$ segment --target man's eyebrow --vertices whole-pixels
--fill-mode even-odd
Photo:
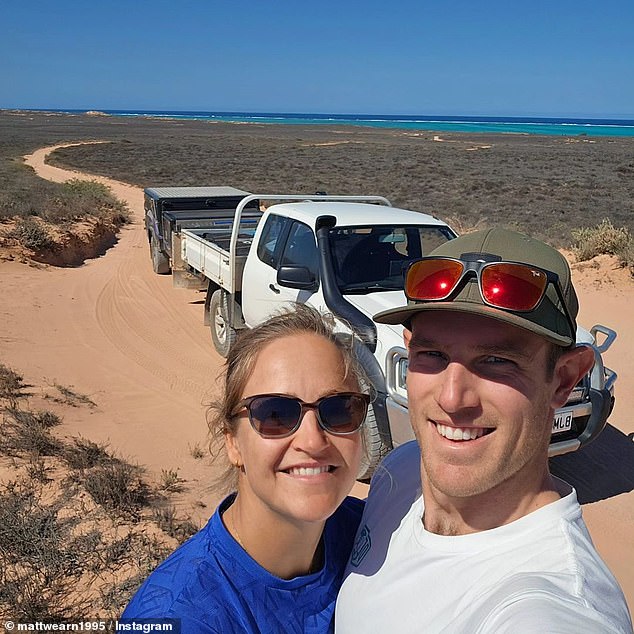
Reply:
[[[535,350],[527,350],[526,347],[519,342],[511,341],[513,342],[500,342],[493,344],[484,344],[476,346],[476,350],[484,354],[503,357],[506,356],[511,355],[515,358],[527,360],[533,358],[535,354]]]
[[[434,340],[427,338],[422,335],[412,335],[409,344],[410,347],[416,347],[437,348],[442,344]]]
[[[527,349],[523,341],[507,340],[489,344],[485,343],[474,346],[474,350],[478,353],[493,356],[511,356],[518,359],[527,360],[533,358],[535,351]],[[437,340],[431,339],[423,335],[413,335],[409,344],[411,348],[425,348],[439,350],[444,348],[445,343]]]

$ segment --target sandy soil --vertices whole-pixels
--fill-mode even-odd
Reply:
[[[171,277],[153,275],[142,225],[143,205],[141,189],[97,176],[112,189],[114,195],[128,202],[135,222],[123,230],[118,243],[103,256],[71,270],[51,267],[41,270],[13,262],[0,262],[1,314],[0,359],[25,375],[26,380],[37,385],[42,378],[72,387],[97,402],[98,408],[69,410],[61,432],[107,442],[120,453],[144,465],[156,476],[163,469],[178,469],[188,488],[175,498],[178,507],[202,523],[220,499],[209,487],[213,467],[191,456],[191,446],[206,444],[205,403],[213,398],[222,361],[212,348],[209,332],[203,324],[203,295],[194,291],[171,288]],[[616,405],[607,432],[586,451],[556,461],[556,471],[569,474],[585,500],[584,513],[597,546],[622,585],[630,606],[634,605],[634,551],[630,529],[634,526],[634,444],[628,434],[634,433],[634,338],[631,307],[634,303],[634,284],[625,271],[616,268],[613,259],[605,257],[573,267],[581,302],[580,323],[587,327],[602,322],[618,331],[619,339],[605,357],[607,364],[619,373]],[[55,148],[44,148],[25,158],[41,177],[60,182],[79,174],[45,165],[45,156]],[[359,484],[354,491],[362,496],[366,488]]]

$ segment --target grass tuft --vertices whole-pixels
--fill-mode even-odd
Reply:
[[[195,443],[194,445],[190,445],[189,447],[190,451],[190,455],[195,459],[201,459],[205,457],[205,453],[203,449],[200,447],[199,443]]]
[[[51,397],[54,401],[70,405],[74,407],[81,405],[87,405],[92,408],[97,407],[96,403],[86,395],[77,392],[69,387],[54,383],[54,386],[61,396],[61,398],[57,397]]]
[[[156,507],[153,511],[153,518],[161,530],[177,540],[181,543],[187,540],[198,531],[198,528],[189,518],[183,519],[178,518],[175,507],[171,505],[166,506]]]
[[[634,238],[628,229],[624,227],[614,227],[611,221],[607,218],[594,227],[583,227],[572,231],[573,244],[572,250],[579,261],[585,261],[602,254],[616,255],[621,265],[634,269]]]
[[[162,469],[160,478],[159,489],[166,492],[175,493],[180,492],[184,490],[183,484],[185,481],[178,475],[178,471]]]

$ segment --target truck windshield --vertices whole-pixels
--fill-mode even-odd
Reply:
[[[426,255],[435,248],[455,236],[447,226],[375,226],[364,227],[335,227],[330,232],[333,262],[337,283],[342,293],[366,293],[375,291],[404,289],[404,273],[409,262]]]

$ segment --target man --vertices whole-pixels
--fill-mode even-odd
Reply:
[[[554,411],[565,403],[574,386],[594,364],[593,350],[575,344],[577,301],[566,260],[549,245],[514,232],[491,228],[449,241],[410,267],[406,282],[407,306],[375,315],[377,323],[402,324],[410,362],[407,381],[410,417],[417,440],[392,451],[376,472],[336,610],[336,633],[360,632],[539,633],[632,632],[631,620],[621,589],[595,550],[584,523],[574,489],[548,472],[548,449]]]

